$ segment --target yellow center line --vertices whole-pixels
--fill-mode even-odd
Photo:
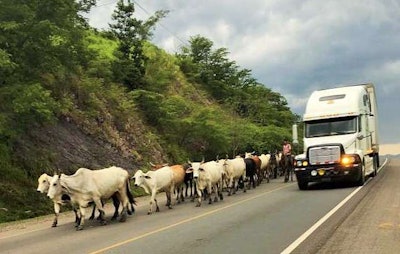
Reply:
[[[127,240],[117,243],[96,251],[89,253],[92,254],[98,254],[123,245],[143,238],[152,235],[166,230],[180,225],[185,223],[193,221],[229,208],[246,202],[260,197],[273,192],[279,190],[286,188],[294,184],[295,183],[291,183],[281,187],[255,195],[255,196],[244,199],[233,203],[204,213],[175,223],[169,225],[149,232]]]

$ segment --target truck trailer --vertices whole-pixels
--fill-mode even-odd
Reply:
[[[295,172],[299,189],[304,190],[308,188],[308,184],[312,182],[328,182],[349,181],[363,186],[367,176],[376,176],[379,163],[378,116],[375,89],[373,84],[367,83],[314,91],[309,97],[303,118],[304,128],[304,149],[303,154],[296,156],[294,162]]]

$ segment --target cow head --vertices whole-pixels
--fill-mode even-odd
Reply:
[[[38,183],[37,192],[43,193],[47,193],[49,189],[50,184],[51,176],[50,176],[45,173],[38,178]]]
[[[60,181],[61,175],[57,174],[56,174],[51,178],[49,188],[47,195],[50,199],[54,199],[57,196],[61,196],[62,191],[62,187]]]
[[[187,173],[189,169],[192,173],[193,171],[193,178],[196,179],[198,178],[200,173],[198,172],[203,171],[203,170],[201,166],[204,162],[203,161],[201,162],[191,162],[191,167],[187,170],[186,171]]]
[[[142,170],[137,170],[133,177],[130,179],[132,179],[136,182],[133,184],[137,187],[139,187],[143,185],[145,180],[146,179],[150,179],[151,177],[144,173],[143,172]]]

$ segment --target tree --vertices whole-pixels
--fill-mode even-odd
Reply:
[[[90,58],[90,55],[82,39],[84,36],[84,29],[87,25],[85,19],[81,16],[81,12],[89,9],[96,2],[93,0],[85,0],[81,1],[69,0],[39,0],[25,1],[3,0],[1,4],[0,13],[0,47],[14,65],[19,66],[13,72],[8,74],[18,78],[21,82],[32,81],[39,81],[42,73],[53,73],[58,72],[63,69],[70,71],[76,71],[78,67],[85,66]]]
[[[158,11],[146,21],[139,20],[134,17],[135,8],[133,3],[129,0],[125,4],[123,0],[119,0],[117,4],[117,9],[113,12],[112,19],[117,22],[110,25],[111,30],[119,41],[118,49],[115,53],[117,60],[114,61],[113,65],[113,69],[115,80],[122,83],[130,89],[143,88],[145,85],[144,77],[145,73],[145,66],[147,59],[143,50],[144,42],[149,39],[152,35],[151,31],[159,20],[167,15],[168,11]]]

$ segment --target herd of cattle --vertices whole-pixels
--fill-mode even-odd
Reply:
[[[114,166],[107,168],[96,170],[81,168],[72,175],[66,175],[58,172],[51,176],[43,174],[39,177],[37,192],[44,193],[53,201],[55,216],[52,226],[56,228],[61,206],[65,204],[71,204],[75,213],[75,225],[79,231],[83,228],[86,208],[93,205],[92,213],[89,219],[93,219],[97,208],[99,212],[98,220],[103,224],[107,223],[104,217],[105,213],[103,206],[105,201],[112,198],[115,209],[112,219],[116,219],[119,215],[119,221],[124,222],[127,218],[127,214],[133,214],[135,201],[130,188],[130,180],[134,179],[134,186],[143,188],[146,193],[150,195],[150,206],[147,214],[153,213],[153,203],[156,207],[156,212],[160,211],[155,194],[163,190],[166,194],[168,207],[172,209],[172,195],[176,194],[176,202],[181,203],[186,196],[197,200],[196,206],[201,206],[202,201],[208,198],[209,204],[223,199],[223,189],[227,190],[229,196],[235,193],[241,187],[245,193],[251,187],[255,188],[264,180],[269,181],[271,177],[277,178],[283,174],[283,159],[281,153],[275,154],[262,154],[258,156],[247,152],[244,157],[238,156],[232,159],[218,159],[214,161],[189,162],[186,164],[169,166],[168,164],[152,165],[152,169],[146,172],[138,169],[131,178],[128,171],[122,168]],[[123,210],[118,213],[120,204]]]

